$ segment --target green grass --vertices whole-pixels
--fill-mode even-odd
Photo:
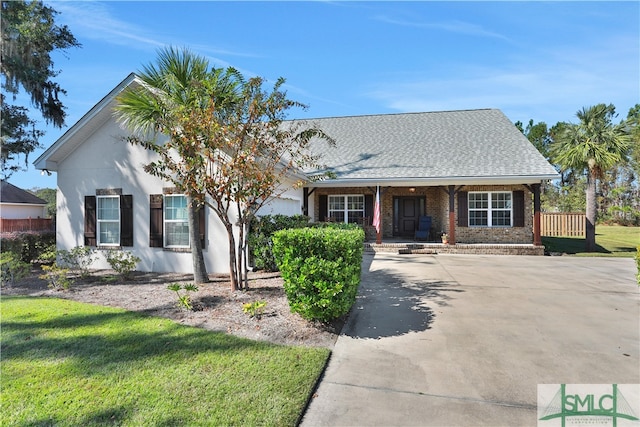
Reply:
[[[632,227],[608,225],[596,225],[596,239],[597,251],[592,253],[585,252],[585,239],[582,237],[543,237],[542,241],[547,250],[553,252],[559,252],[581,256],[600,256],[623,257],[633,258],[636,252],[636,248],[640,243],[640,227]]]
[[[19,297],[2,297],[1,374],[2,426],[81,426],[104,425],[142,426],[213,425],[296,425],[329,355],[329,349],[281,346],[238,338],[233,336],[180,325],[172,321],[120,310],[59,299]]]

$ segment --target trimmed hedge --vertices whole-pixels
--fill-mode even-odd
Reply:
[[[252,260],[254,268],[258,270],[277,271],[277,267],[273,253],[273,248],[272,235],[277,231],[285,229],[302,228],[309,226],[309,217],[302,215],[287,216],[285,215],[277,214],[275,215],[267,215],[253,218],[250,226],[250,230],[248,238],[250,256]]]
[[[360,278],[364,238],[364,231],[356,226],[343,229],[334,227],[280,230],[273,235],[273,249],[277,265],[284,280],[284,288],[292,311],[298,313],[305,319],[328,322],[347,314],[354,303]]]
[[[21,232],[3,233],[1,237],[1,246],[0,250],[3,252],[10,252],[16,255],[22,262],[30,263],[38,260],[44,254],[49,251],[55,251],[56,236],[55,232],[49,231],[44,232],[27,231]]]
[[[638,269],[638,273],[636,274],[636,278],[638,281],[638,286],[640,286],[640,244],[636,249],[636,266]]]

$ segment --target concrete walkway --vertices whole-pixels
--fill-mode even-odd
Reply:
[[[400,255],[380,254],[365,256],[359,296],[341,336],[337,340],[328,368],[302,421],[301,426],[521,426],[537,424],[537,384],[640,384],[640,294],[635,279],[636,268],[633,259],[554,257],[452,255]]]

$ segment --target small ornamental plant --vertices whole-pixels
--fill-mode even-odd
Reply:
[[[55,263],[51,265],[42,265],[41,267],[44,273],[38,277],[45,280],[48,282],[48,287],[54,290],[67,290],[71,287],[72,280],[68,277],[69,269],[61,267]]]
[[[30,271],[30,264],[21,260],[18,256],[11,252],[2,252],[0,255],[0,285],[12,285],[17,281],[27,276]]]
[[[140,258],[127,251],[114,250],[112,251],[108,251],[106,255],[106,259],[109,264],[113,270],[117,272],[123,279],[129,278],[131,274],[135,269],[137,265],[140,261]]]
[[[95,251],[87,246],[77,246],[69,250],[61,250],[57,251],[58,258],[61,260],[64,265],[78,274],[82,278],[90,277],[90,267],[95,259],[94,255]]]
[[[193,307],[191,300],[190,292],[198,292],[198,287],[193,284],[185,284],[173,283],[169,285],[168,284],[167,289],[175,292],[177,296],[178,300],[178,306],[187,310],[192,311]]]
[[[251,317],[255,317],[259,320],[264,312],[264,308],[266,307],[267,303],[266,301],[256,301],[249,303],[243,303],[243,312],[247,314]]]

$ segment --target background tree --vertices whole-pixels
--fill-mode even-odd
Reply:
[[[39,139],[45,132],[36,129],[36,121],[29,117],[27,107],[7,104],[7,95],[12,96],[14,101],[22,88],[29,96],[33,106],[39,110],[46,122],[60,128],[64,125],[65,109],[59,98],[60,94],[67,93],[52,79],[60,73],[55,68],[50,52],[81,46],[66,26],[55,25],[55,16],[59,13],[39,1],[27,2],[23,0],[1,2],[1,22],[2,32],[0,65],[2,74],[2,91],[0,98],[2,120],[1,127],[2,149],[0,157],[0,165],[3,177],[7,178],[14,172],[21,169],[21,164],[17,159],[23,154],[25,168],[27,167],[29,154],[40,147]]]
[[[585,251],[590,252],[596,250],[595,237],[596,215],[596,188],[597,180],[602,177],[607,170],[622,162],[630,146],[629,124],[625,121],[614,125],[612,121],[615,116],[615,107],[611,104],[599,104],[594,106],[581,109],[576,113],[580,123],[563,126],[551,148],[551,153],[554,163],[561,165],[562,169],[586,172],[587,185],[586,192],[586,228]]]
[[[145,66],[138,76],[142,82],[141,86],[129,88],[119,96],[116,111],[117,119],[134,133],[128,140],[133,144],[141,145],[159,155],[160,159],[145,166],[145,171],[170,182],[187,197],[189,207],[188,222],[193,261],[194,283],[199,284],[208,281],[200,239],[199,221],[197,212],[202,208],[205,198],[198,180],[203,178],[202,174],[204,159],[199,151],[202,132],[199,128],[191,125],[202,111],[215,111],[215,101],[224,99],[233,89],[233,71],[223,77],[219,72],[211,70],[207,60],[192,53],[186,49],[167,48],[159,51],[157,65],[151,64]],[[168,141],[158,140],[159,135],[168,136]]]
[[[34,188],[28,191],[41,199],[46,200],[47,204],[46,206],[47,212],[47,216],[55,220],[56,216],[56,189],[48,188]]]

